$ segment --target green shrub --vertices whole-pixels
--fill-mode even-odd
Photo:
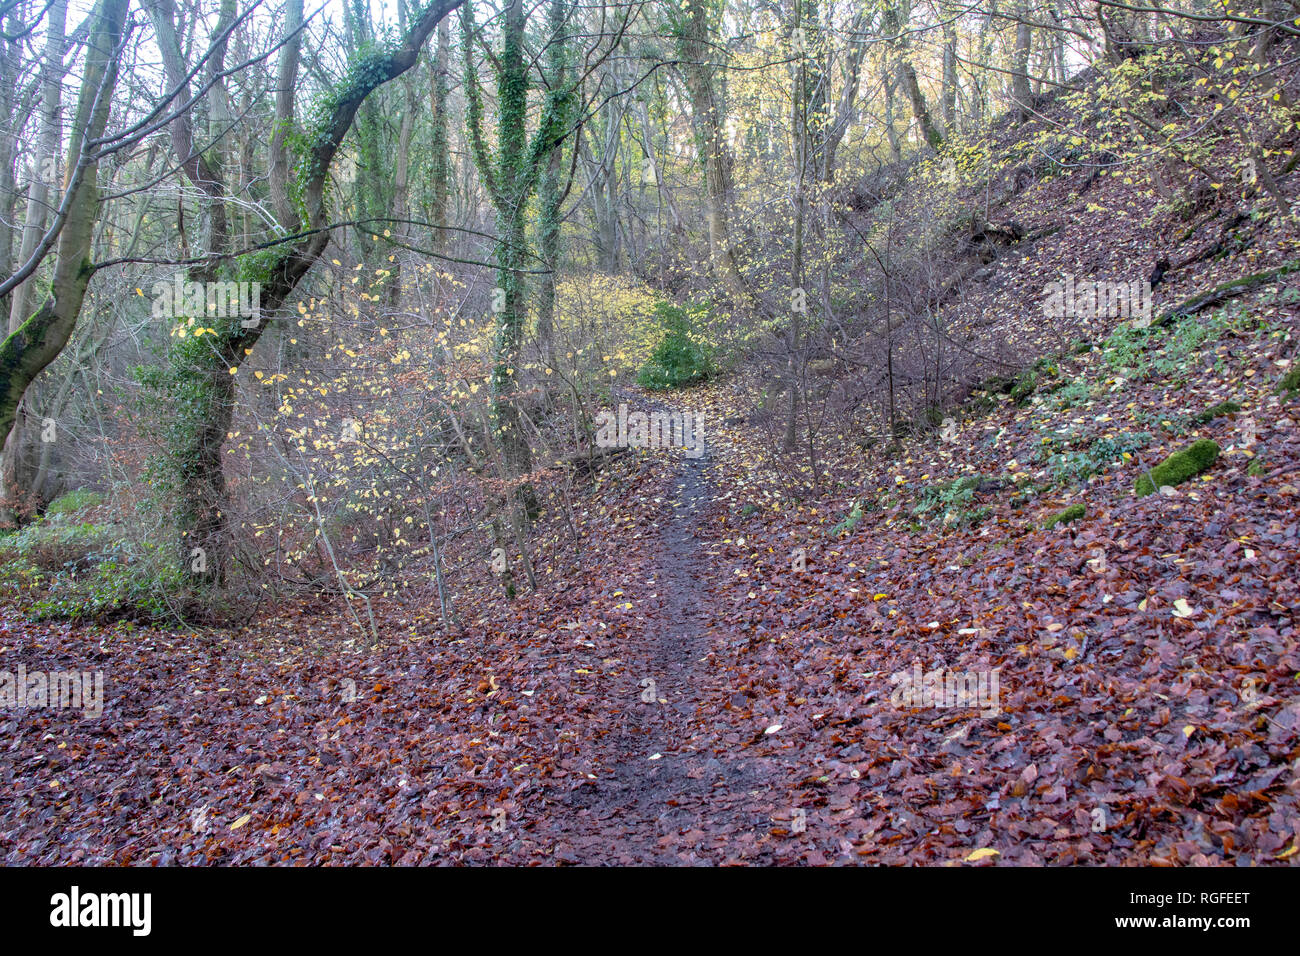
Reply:
[[[1183,316],[1168,324],[1139,328],[1126,324],[1117,328],[1105,342],[1105,359],[1110,366],[1125,375],[1141,380],[1153,375],[1178,379],[1185,375],[1191,356],[1238,324],[1235,317],[1224,309],[1203,317]]]
[[[169,549],[136,541],[124,534],[124,526],[68,521],[66,509],[0,539],[0,585],[31,604],[27,612],[35,619],[102,620],[129,619],[153,622],[174,621],[194,607],[195,592]]]
[[[1300,365],[1290,371],[1284,376],[1280,380],[1276,389],[1278,393],[1287,393],[1287,398],[1293,398],[1300,393]]]
[[[29,611],[35,620],[55,619],[100,621],[125,619],[155,622],[174,620],[187,601],[183,599],[186,590],[184,576],[174,562],[157,560],[157,555],[145,560],[107,559],[97,564],[87,573],[62,572],[51,580],[47,596],[35,602]]]
[[[1056,410],[1065,410],[1088,400],[1092,393],[1092,386],[1085,380],[1079,379],[1064,385],[1052,393],[1052,400]]]
[[[0,592],[9,597],[21,599],[31,592],[39,590],[43,586],[47,573],[26,558],[8,550],[0,561]]]
[[[650,390],[664,390],[704,381],[713,374],[715,369],[709,349],[699,340],[693,326],[700,308],[684,308],[665,301],[655,304],[655,313],[664,331],[664,336],[638,374],[637,383]]]
[[[1204,471],[1212,465],[1217,458],[1220,450],[1216,442],[1203,438],[1184,449],[1172,454],[1161,463],[1150,470],[1150,474],[1141,475],[1135,485],[1135,492],[1139,497],[1155,493],[1160,487],[1175,486]]]
[[[1135,417],[1137,421],[1150,427],[1156,427],[1175,436],[1179,436],[1186,433],[1194,424],[1191,416],[1161,408],[1137,410]]]
[[[69,523],[59,520],[41,520],[23,527],[0,544],[0,560],[9,560],[17,557],[44,571],[58,572],[68,568],[86,568],[93,564],[97,557],[111,542],[113,533],[109,526],[89,523]]]
[[[1008,393],[1010,398],[1018,405],[1023,405],[1034,394],[1038,386],[1038,378],[1034,371],[1026,371],[1016,381]]]
[[[1068,507],[1053,516],[1044,523],[1045,530],[1051,530],[1059,524],[1068,524],[1076,520],[1082,519],[1086,513],[1086,507],[1082,502]]]

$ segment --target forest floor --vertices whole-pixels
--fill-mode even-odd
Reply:
[[[540,589],[508,601],[469,537],[452,594],[466,630],[449,637],[431,587],[373,601],[380,641],[370,647],[337,601],[306,599],[263,608],[248,626],[223,631],[31,622],[17,605],[0,604],[0,668],[104,673],[103,715],[66,710],[0,709],[0,864],[756,863],[1298,865],[1300,848],[1300,396],[1277,387],[1300,359],[1300,291],[1288,280],[1139,335],[1102,321],[1085,328],[1046,328],[1038,309],[1045,283],[1062,275],[1127,276],[1182,233],[1132,184],[1055,179],[1034,184],[1006,213],[1047,236],[996,268],[948,320],[989,328],[1040,365],[1035,389],[1020,402],[993,392],[954,410],[955,432],[917,434],[895,455],[836,436],[816,475],[772,457],[770,429],[728,379],[673,395],[674,404],[706,414],[708,455],[642,450],[616,459],[575,493],[571,522],[552,515],[535,536]],[[1166,280],[1163,302],[1300,258],[1295,227],[1258,228],[1239,256],[1208,256]],[[912,705],[896,696],[905,675],[939,669],[1000,678],[995,707]],[[1136,497],[1134,481],[1170,453],[1206,437],[1222,450],[1207,472],[1165,493]],[[1212,247],[1218,227],[1209,223],[1186,237],[1180,256]],[[1051,515],[1080,504],[1083,517],[1048,528]],[[816,482],[815,491],[791,496],[790,478]],[[1227,400],[1239,410],[1202,415]]]
[[[266,622],[281,631],[260,639],[257,626],[240,635],[33,624],[6,613],[0,624],[0,652],[49,671],[96,668],[108,674],[106,713],[98,719],[71,711],[8,713],[0,838],[6,861],[101,863],[236,862],[268,858],[288,862],[554,861],[583,864],[718,862],[770,859],[793,809],[773,770],[779,757],[763,744],[777,725],[721,727],[717,713],[749,702],[716,668],[714,626],[727,616],[714,595],[725,573],[708,528],[720,521],[708,460],[671,454],[641,464],[636,477],[657,506],[628,541],[612,534],[588,566],[616,572],[619,588],[588,583],[535,597],[536,613],[554,618],[518,656],[490,661],[503,641],[460,641],[442,653],[417,635],[378,651],[343,652],[311,643],[303,624],[321,613]],[[449,681],[439,679],[462,665],[471,669]],[[457,722],[479,726],[449,734]],[[426,720],[441,710],[450,721]]]
[[[1295,411],[1272,400],[1280,429],[1267,433],[1269,473],[1250,477],[1229,455],[1213,481],[1177,495],[1131,500],[1132,466],[1087,487],[1099,517],[1049,532],[1019,517],[1002,489],[981,493],[1000,512],[980,529],[917,529],[903,509],[868,511],[852,534],[829,535],[824,507],[763,505],[741,442],[721,429],[703,459],[643,451],[605,484],[575,564],[558,582],[512,603],[484,599],[463,640],[431,634],[436,607],[379,606],[386,634],[379,648],[339,646],[342,617],[319,608],[286,608],[237,633],[27,623],[10,607],[0,622],[0,653],[33,669],[103,669],[107,702],[99,719],[64,710],[0,714],[0,859],[7,863],[813,863],[1294,863],[1300,841],[1295,567],[1300,566]],[[999,712],[891,705],[891,678],[918,660],[1001,668]],[[991,423],[1003,431],[1026,412],[1006,406]],[[724,388],[696,391],[699,405],[726,400]],[[903,460],[878,465],[921,484]],[[806,544],[806,568],[797,571],[789,555]]]

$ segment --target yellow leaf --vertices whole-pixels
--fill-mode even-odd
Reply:
[[[229,829],[232,831],[239,829],[249,822],[251,818],[251,814],[244,814],[230,825]]]
[[[1000,855],[1000,851],[990,848],[981,848],[973,852],[965,858],[965,861],[972,862],[995,856]]]

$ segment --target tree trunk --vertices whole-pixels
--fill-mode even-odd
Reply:
[[[295,88],[300,59],[301,43],[301,28],[303,17],[304,0],[288,0],[285,13],[286,44],[281,50],[278,68],[275,108],[276,117],[270,144],[270,174],[269,178],[272,206],[280,225],[286,230],[293,230],[300,218],[293,207],[289,191],[290,161],[287,139],[293,125]]]
[[[54,0],[47,15],[45,52],[42,70],[42,101],[40,130],[37,136],[35,176],[29,182],[26,204],[26,217],[17,262],[24,262],[35,252],[38,242],[46,227],[48,206],[53,195],[57,198],[55,174],[57,170],[55,159],[61,139],[61,99],[66,43],[65,35],[67,0]],[[7,332],[14,332],[27,317],[31,304],[32,280],[28,279],[13,291]]]
[[[502,24],[502,50],[492,61],[497,77],[497,145],[494,155],[483,138],[483,107],[473,49],[475,31],[472,6],[462,7],[462,40],[465,67],[466,119],[472,153],[481,177],[496,210],[496,240],[497,284],[492,297],[497,326],[492,379],[493,427],[503,453],[506,480],[531,473],[532,455],[518,402],[518,376],[527,318],[524,273],[530,268],[525,217],[528,201],[551,154],[567,135],[571,92],[566,86],[551,90],[533,140],[527,136],[527,112],[530,66],[524,50],[526,15],[522,0],[508,0]],[[519,490],[519,500],[530,513],[536,504],[533,490],[526,485]]]
[[[1016,39],[1013,57],[1012,84],[1012,106],[1019,122],[1026,122],[1031,114],[1032,93],[1030,88],[1029,67],[1029,60],[1033,37],[1028,7],[1023,0],[1017,7]]]
[[[261,283],[260,315],[246,327],[240,317],[214,321],[217,334],[183,340],[188,345],[177,348],[170,370],[170,386],[174,404],[168,463],[177,501],[177,540],[184,567],[209,582],[224,580],[226,560],[230,550],[223,448],[234,411],[235,375],[268,326],[267,317],[279,310],[324,251],[331,237],[326,227],[325,188],[333,158],[366,99],[376,88],[403,74],[417,63],[422,46],[445,15],[460,6],[463,0],[439,0],[425,8],[389,51],[368,61],[368,70],[353,74],[331,93],[332,110],[314,122],[303,139],[309,146],[300,163],[310,173],[301,186],[301,200],[310,234],[293,245],[278,246],[272,256],[249,257],[241,262],[240,280]],[[221,184],[200,155],[184,145],[190,114],[184,111],[173,125],[174,142],[184,172],[215,199],[221,198]],[[193,549],[202,548],[203,571],[194,565]],[[160,42],[166,62],[171,43]],[[214,200],[214,218],[224,204]],[[163,34],[169,19],[162,16]]]
[[[430,189],[432,193],[431,220],[434,224],[433,247],[437,252],[445,252],[447,245],[447,235],[450,177],[447,109],[450,63],[449,24],[444,20],[438,27],[437,47],[431,78],[433,121],[431,141]]]
[[[40,307],[0,344],[0,436],[9,437],[18,406],[30,382],[59,355],[73,332],[88,283],[94,271],[89,257],[94,228],[101,205],[97,181],[98,163],[91,141],[101,138],[106,127],[118,76],[117,49],[122,33],[129,0],[101,0],[95,12],[68,154],[68,211],[59,234],[50,290]]]
[[[717,88],[707,8],[701,1],[691,4],[686,12],[679,37],[680,67],[691,104],[696,138],[705,176],[706,214],[711,258],[729,295],[734,299],[743,297],[743,287],[731,240],[728,211],[732,190],[731,160],[723,129],[724,113]]]
[[[882,22],[896,59],[896,70],[899,84],[911,104],[913,116],[919,125],[926,143],[935,150],[943,143],[943,135],[934,122],[920,86],[916,72],[907,54],[909,44],[904,32],[910,13],[905,9],[901,14],[897,6],[890,6],[885,11]]]
[[[24,263],[35,253],[38,243],[46,228],[48,208],[52,198],[57,199],[56,159],[61,137],[61,100],[64,65],[67,0],[54,0],[47,14],[44,58],[42,68],[42,103],[35,155],[34,175],[30,177],[25,206],[26,221],[22,233],[17,260]],[[12,429],[4,443],[0,461],[0,485],[9,490],[25,489],[32,495],[40,495],[39,466],[33,467],[30,454],[30,431],[26,413],[21,405]],[[13,289],[7,332],[17,331],[28,316],[35,279],[30,278]],[[6,503],[0,502],[0,524],[12,524],[18,516]]]
[[[506,461],[513,476],[531,472],[531,452],[517,402],[517,374],[524,337],[526,315],[524,270],[528,269],[525,214],[528,195],[522,190],[522,168],[526,160],[526,118],[529,68],[524,55],[525,12],[522,0],[508,0],[503,27],[503,45],[498,76],[498,147],[504,203],[498,206],[497,227],[497,275],[498,301],[502,306],[497,319],[497,335],[492,383],[494,420]]]
[[[562,181],[563,149],[557,145],[546,159],[546,166],[539,183],[540,213],[538,223],[539,253],[547,271],[540,282],[537,328],[537,338],[544,362],[548,368],[552,366],[552,354],[557,278],[560,256],[561,226],[561,208],[565,192]],[[552,89],[560,89],[567,81],[567,40],[564,34],[568,13],[566,0],[552,0],[549,13],[550,41],[548,82]]]
[[[941,102],[942,121],[947,135],[952,137],[956,132],[956,104],[958,79],[957,72],[957,36],[953,24],[945,23],[943,30],[944,39],[943,54],[943,84]]]

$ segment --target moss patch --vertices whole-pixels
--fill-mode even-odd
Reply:
[[[1044,523],[1044,530],[1051,530],[1059,524],[1068,524],[1076,520],[1082,519],[1086,513],[1086,505],[1079,503],[1068,507],[1053,516]]]
[[[1276,391],[1280,393],[1286,393],[1288,398],[1294,398],[1300,391],[1300,366],[1298,366],[1287,373],[1279,382]]]
[[[104,497],[101,493],[87,489],[80,489],[66,493],[49,504],[47,511],[47,515],[57,515],[74,514],[97,506],[103,503]]]
[[[1220,448],[1213,440],[1202,439],[1184,449],[1172,454],[1161,463],[1150,470],[1150,474],[1141,475],[1135,485],[1135,492],[1139,497],[1153,494],[1158,488],[1166,486],[1175,486],[1202,472],[1212,465],[1219,455]]]
[[[1197,424],[1206,424],[1218,417],[1239,412],[1243,409],[1238,403],[1231,401],[1226,401],[1210,407],[1193,417],[1192,421]]]

